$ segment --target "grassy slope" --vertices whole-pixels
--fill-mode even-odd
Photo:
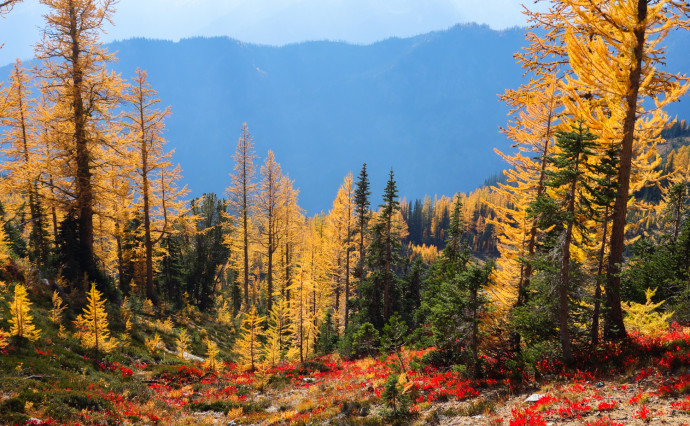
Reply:
[[[690,329],[679,329],[655,340],[636,338],[632,348],[609,347],[581,353],[579,371],[564,368],[556,362],[545,361],[526,371],[512,371],[499,361],[486,359],[491,378],[477,382],[464,379],[460,373],[420,367],[419,361],[426,351],[405,352],[407,374],[399,382],[405,399],[409,399],[411,415],[395,416],[382,397],[388,375],[401,372],[396,357],[343,361],[334,356],[321,358],[301,365],[290,363],[249,373],[236,368],[230,347],[233,327],[217,325],[207,316],[177,314],[174,330],[165,330],[158,319],[139,312],[128,344],[104,356],[84,349],[74,337],[58,338],[57,327],[48,320],[51,290],[36,284],[29,291],[35,323],[43,332],[36,343],[13,341],[0,355],[0,424],[23,424],[31,419],[56,424],[95,424],[142,423],[179,424],[226,423],[231,420],[241,424],[303,423],[378,424],[383,422],[461,424],[543,424],[547,422],[589,424],[690,424],[690,375],[684,375],[690,364]],[[174,348],[175,335],[182,326],[191,332],[193,354],[203,355],[202,338],[207,335],[220,344],[222,357],[226,362],[220,372],[204,372],[201,365],[184,361],[171,353],[148,354],[143,341],[155,333],[162,335],[167,348]],[[109,315],[114,335],[118,337],[124,330],[117,307],[113,305]],[[0,306],[3,320],[0,328],[7,330],[9,290],[5,288]],[[536,403],[525,403],[524,398],[533,393],[548,395]],[[68,312],[65,318],[74,317],[74,312]]]

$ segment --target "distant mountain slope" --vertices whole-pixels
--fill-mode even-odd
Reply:
[[[428,193],[449,193],[474,189],[487,175],[502,168],[500,159],[493,153],[493,147],[506,145],[496,126],[504,122],[506,110],[495,95],[518,84],[521,73],[511,56],[522,45],[523,30],[497,32],[485,27],[469,25],[407,39],[391,39],[365,47],[331,42],[311,42],[277,48],[251,45],[224,38],[182,40],[178,43],[147,40],[128,40],[110,45],[120,59],[115,68],[127,76],[138,66],[148,71],[153,87],[159,91],[164,103],[172,105],[173,116],[168,122],[168,137],[177,150],[177,158],[182,164],[185,177],[194,193],[225,190],[232,165],[231,159],[243,120],[247,122],[256,139],[257,153],[263,157],[268,149],[274,149],[278,160],[301,189],[300,202],[310,213],[328,209],[345,174],[350,170],[356,175],[363,162],[367,162],[374,185],[374,199],[377,204],[389,168],[394,168],[402,196],[420,197]]]
[[[523,73],[512,57],[524,43],[524,28],[496,32],[483,25],[459,25],[450,29],[405,39],[394,38],[366,46],[332,42],[310,42],[280,47],[250,45],[226,38],[189,39],[178,42],[136,39],[113,43],[108,48],[117,52],[119,62],[113,67],[129,79],[137,67],[147,70],[153,87],[158,90],[164,105],[172,105],[172,116],[167,123],[167,136],[183,169],[185,180],[194,195],[212,191],[222,193],[229,182],[228,174],[232,171],[232,157],[242,122],[246,121],[255,138],[257,154],[263,157],[270,148],[301,190],[300,203],[310,214],[328,209],[346,172],[358,173],[363,161],[368,163],[373,186],[372,203],[378,204],[389,168],[394,168],[401,196],[413,199],[429,194],[450,194],[478,187],[486,177],[505,167],[492,148],[506,148],[508,143],[497,128],[506,123],[507,108],[498,101],[497,95],[520,84]],[[685,53],[690,37],[678,31],[670,56],[671,69],[690,71],[690,60]],[[686,117],[687,105],[675,105],[671,113]]]

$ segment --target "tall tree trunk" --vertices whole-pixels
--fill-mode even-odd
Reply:
[[[247,206],[246,183],[245,185],[245,191],[243,197],[243,210],[242,214],[243,218],[243,251],[244,259],[243,257],[244,267],[243,273],[244,283],[244,297],[245,309],[249,310],[249,259],[248,255],[249,251],[248,230],[248,217]]]
[[[344,308],[344,328],[346,329],[348,325],[349,315],[349,304],[350,282],[350,246],[349,237],[350,233],[349,224],[349,211],[348,213],[348,239],[346,251],[345,285]]]
[[[386,227],[386,233],[385,254],[384,252],[385,260],[384,289],[384,323],[388,321],[391,313],[392,304],[390,295],[391,267],[392,257],[391,226],[392,216],[387,218]]]
[[[71,60],[72,91],[71,96],[72,115],[74,122],[74,138],[77,170],[76,179],[77,209],[79,229],[79,242],[83,251],[85,266],[90,272],[94,265],[93,250],[94,239],[93,226],[93,194],[91,178],[90,155],[86,131],[86,125],[87,119],[81,92],[83,81],[83,73],[80,54],[81,50],[78,29],[76,8],[71,3],[70,12]]]
[[[145,130],[144,103],[142,88],[140,81],[139,102],[139,108],[141,128],[141,142],[142,180],[142,194],[143,202],[144,224],[145,265],[145,285],[147,298],[152,301],[156,301],[156,296],[153,284],[153,244],[151,236],[150,201],[150,189],[148,175],[148,149]]]
[[[573,221],[569,220],[566,227],[562,251],[561,272],[559,290],[559,333],[563,354],[564,361],[568,364],[572,364],[573,358],[571,338],[568,326],[569,309],[568,302],[568,293],[570,285],[570,246],[572,242],[572,237]],[[573,181],[571,185],[569,196],[567,212],[572,216],[574,212],[577,181]],[[577,173],[578,166],[576,162],[575,172]]]
[[[117,252],[118,266],[117,264],[118,272],[118,281],[119,287],[123,294],[128,294],[128,289],[125,288],[124,275],[124,259],[122,245],[122,238],[120,226],[120,223],[116,221],[115,226],[115,233]]]
[[[286,303],[286,306],[288,310],[290,309],[291,297],[290,285],[292,278],[292,269],[290,265],[291,259],[291,247],[289,241],[289,234],[288,236],[288,240],[285,245],[285,260],[286,264],[285,273],[286,274],[285,287],[284,299]]]
[[[605,209],[601,244],[598,255],[598,267],[597,274],[595,278],[595,287],[594,308],[591,329],[591,344],[593,347],[599,344],[600,315],[602,290],[601,285],[601,279],[603,275],[606,244],[607,240],[609,207],[607,205]]]
[[[623,138],[621,143],[620,162],[618,177],[619,185],[614,206],[607,273],[606,294],[607,310],[604,331],[604,337],[608,340],[621,340],[627,336],[623,320],[620,292],[620,267],[623,260],[623,255],[627,209],[629,194],[635,126],[637,117],[637,105],[642,73],[642,59],[644,51],[648,0],[637,0],[637,22],[633,32],[636,42],[632,58],[626,98],[626,108],[623,126]]]

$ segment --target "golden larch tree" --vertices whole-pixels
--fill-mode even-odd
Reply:
[[[528,206],[545,192],[544,181],[548,165],[547,160],[552,150],[554,133],[557,129],[558,121],[557,110],[559,106],[556,80],[552,77],[528,83],[515,90],[508,90],[501,98],[510,106],[513,117],[503,132],[514,142],[513,147],[518,149],[512,154],[497,153],[512,167],[504,171],[507,183],[497,183],[493,190],[498,193],[504,204],[488,203],[496,214],[496,218],[488,221],[496,227],[497,247],[500,255],[497,261],[488,290],[498,309],[493,315],[504,321],[512,308],[523,306],[527,302],[529,284],[533,273],[531,260],[534,255],[539,235],[536,218],[530,218],[527,212]],[[519,350],[520,336],[514,332],[510,338],[514,350]]]
[[[235,352],[239,355],[240,365],[244,368],[254,371],[262,353],[261,348],[261,339],[263,335],[263,324],[266,318],[257,315],[256,307],[252,306],[249,311],[245,313],[241,328],[241,334],[239,339],[236,343]]]
[[[661,70],[665,60],[665,47],[662,43],[671,30],[679,28],[690,29],[690,5],[686,2],[655,0],[624,0],[617,2],[573,0],[563,2],[574,14],[572,21],[576,30],[568,28],[563,38],[573,72],[570,82],[604,101],[606,114],[616,118],[622,125],[612,128],[620,148],[617,180],[618,186],[613,212],[606,285],[606,309],[605,338],[620,339],[626,336],[620,297],[620,266],[623,260],[627,212],[631,193],[648,178],[644,173],[635,179],[635,168],[640,169],[640,161],[654,155],[656,143],[663,125],[668,119],[662,108],[681,97],[687,90],[687,78]],[[642,164],[641,170],[649,169]]]
[[[4,176],[1,182],[0,191],[3,195],[3,202],[6,210],[18,215],[27,204],[29,209],[29,259],[40,267],[48,261],[48,232],[39,191],[39,178],[41,174],[41,165],[37,154],[38,148],[36,132],[35,100],[31,98],[31,90],[29,76],[18,59],[12,70],[5,107],[5,118],[1,153],[4,159],[0,164],[0,171]]]
[[[115,114],[114,109],[119,106],[122,92],[122,81],[116,74],[107,70],[107,64],[114,60],[114,56],[108,53],[99,40],[99,36],[114,12],[115,0],[40,0],[48,8],[42,42],[36,45],[36,58],[41,64],[37,74],[51,84],[44,86],[50,101],[55,104],[55,111],[60,113],[60,155],[64,156],[68,167],[63,168],[67,185],[60,190],[69,196],[65,199],[65,208],[73,206],[72,214],[78,223],[78,241],[83,252],[80,269],[88,273],[95,268],[94,249],[94,217],[97,199],[107,194],[107,184],[97,184],[99,177],[98,169],[106,162],[120,157],[111,154],[114,147],[109,133]]]
[[[309,221],[308,234],[305,241],[304,262],[309,264],[310,278],[310,284],[309,307],[312,326],[309,330],[309,337],[311,341],[311,345],[315,346],[317,341],[319,328],[328,310],[333,307],[332,300],[332,290],[327,272],[332,269],[331,259],[328,255],[328,247],[330,243],[327,233],[327,217],[322,213],[316,215]]]
[[[48,215],[53,238],[53,247],[57,249],[57,242],[55,238],[58,233],[58,224],[62,221],[64,214],[64,207],[70,203],[61,189],[69,186],[64,180],[64,168],[68,167],[68,160],[60,155],[61,139],[65,133],[61,130],[66,126],[59,118],[65,115],[58,109],[65,108],[65,104],[56,104],[50,100],[49,91],[50,84],[44,80],[37,80],[39,94],[34,105],[34,119],[35,137],[37,149],[35,156],[40,171],[38,191]]]
[[[277,298],[269,315],[268,326],[266,333],[266,342],[263,348],[263,354],[266,361],[272,366],[274,366],[283,360],[285,355],[285,350],[289,341],[289,315],[287,302],[282,298]]]
[[[289,305],[290,299],[289,287],[293,277],[293,270],[297,261],[298,246],[301,242],[304,225],[304,213],[297,201],[299,190],[294,187],[294,182],[287,174],[282,176],[282,181],[280,187],[280,202],[278,227],[280,244],[277,252],[278,256],[277,269],[276,273],[277,285],[274,292],[278,294],[285,299]]]
[[[146,73],[138,68],[131,84],[131,93],[127,96],[134,110],[124,115],[127,119],[127,128],[133,143],[134,185],[136,202],[134,207],[143,219],[144,259],[144,286],[147,299],[156,300],[157,296],[153,283],[154,267],[154,251],[157,244],[171,231],[174,214],[179,213],[182,208],[180,200],[187,192],[185,188],[173,190],[171,186],[179,177],[179,169],[174,169],[170,161],[172,153],[164,151],[166,141],[162,136],[165,120],[170,114],[169,107],[163,110],[157,108],[160,101],[148,82]]]
[[[21,2],[23,0],[2,0],[4,1],[0,1],[0,16],[9,13],[12,9],[14,5]]]
[[[353,234],[355,225],[354,204],[354,189],[352,173],[348,173],[339,189],[327,219],[328,224],[327,229],[328,240],[330,241],[329,250],[332,260],[330,261],[331,269],[330,273],[334,300],[336,330],[340,330],[341,324],[343,329],[347,327],[349,314],[348,302],[351,295],[351,265],[356,264]]]
[[[282,234],[279,227],[279,212],[281,205],[281,186],[284,182],[280,164],[276,160],[273,152],[269,150],[263,166],[261,168],[261,178],[259,190],[256,201],[257,228],[259,236],[258,242],[264,250],[266,266],[266,309],[270,312],[274,298],[275,254],[280,246]]]
[[[207,337],[205,340],[206,347],[207,345],[206,359],[203,364],[205,369],[211,371],[217,371],[219,368],[219,364],[217,359],[218,353],[219,355],[219,350],[216,343]]]
[[[59,295],[57,291],[54,291],[52,297],[52,302],[53,306],[50,312],[50,317],[51,321],[56,325],[60,325],[62,323],[62,319],[63,313],[66,308],[61,297]]]
[[[316,331],[315,323],[316,319],[310,308],[310,301],[314,284],[310,279],[311,274],[309,268],[309,263],[302,258],[296,269],[295,278],[290,287],[290,292],[292,296],[290,307],[290,333],[292,337],[292,342],[287,355],[289,359],[303,362],[313,351],[314,336]]]
[[[246,122],[242,124],[241,135],[237,144],[236,151],[233,158],[235,162],[234,171],[231,175],[231,184],[227,191],[230,208],[234,213],[236,230],[233,234],[240,238],[239,244],[242,250],[231,250],[240,254],[242,262],[237,265],[242,272],[242,280],[245,309],[249,309],[250,240],[251,230],[250,216],[255,202],[257,187],[256,176],[254,144]]]
[[[190,343],[190,337],[186,329],[181,329],[178,334],[176,341],[176,349],[178,354],[180,358],[185,359],[185,353],[188,352]]]
[[[83,328],[80,339],[83,346],[87,348],[92,348],[99,352],[108,353],[118,344],[110,338],[109,326],[105,309],[106,300],[103,298],[103,294],[97,290],[93,282],[90,290],[87,294],[87,303],[82,314],[78,325]]]
[[[9,322],[11,326],[10,331],[10,335],[25,338],[34,341],[38,339],[41,331],[36,328],[33,323],[33,318],[30,313],[30,309],[31,303],[28,298],[26,287],[21,284],[16,284],[14,290],[14,299],[11,303],[10,308],[11,318]]]

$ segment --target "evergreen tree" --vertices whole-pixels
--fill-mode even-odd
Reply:
[[[489,285],[489,278],[493,270],[492,262],[481,265],[470,263],[471,256],[466,243],[462,240],[463,226],[461,217],[462,201],[457,196],[451,216],[446,246],[437,262],[431,267],[423,295],[422,305],[417,315],[418,321],[428,324],[433,333],[432,342],[440,350],[445,361],[451,363],[462,363],[468,366],[472,375],[478,377],[481,373],[478,350],[479,342],[479,323],[486,310],[487,300],[484,289]]]
[[[210,193],[203,196],[200,200],[196,199],[191,202],[191,211],[192,217],[196,218],[196,231],[191,240],[191,249],[187,256],[188,271],[186,288],[193,300],[201,310],[209,310],[213,304],[213,295],[216,284],[221,281],[223,270],[221,266],[226,265],[229,255],[229,250],[223,243],[227,234],[229,218],[227,214],[227,207],[224,200],[219,200],[214,193]]]
[[[360,301],[361,323],[370,322],[378,330],[382,329],[384,325],[393,313],[401,307],[401,299],[402,281],[398,275],[402,259],[401,254],[401,227],[398,215],[400,211],[393,171],[391,170],[384,193],[381,208],[370,231],[371,242],[368,248],[366,259],[367,267],[370,272],[368,277],[360,286]]]
[[[366,277],[365,267],[366,251],[366,235],[371,215],[370,210],[370,185],[366,168],[366,163],[364,163],[356,184],[354,199],[355,203],[355,219],[356,227],[353,232],[356,237],[357,235],[359,256],[353,276],[359,280],[359,286],[363,282]]]
[[[414,324],[414,315],[421,304],[425,271],[424,263],[421,257],[416,257],[413,262],[410,270],[405,279],[404,295],[402,315],[404,320],[409,324]]]
[[[672,234],[672,239],[676,241],[681,228],[681,224],[683,220],[683,216],[686,210],[687,198],[687,183],[681,182],[673,185],[669,190],[667,204],[667,214],[672,224],[673,233]]]
[[[182,246],[184,237],[180,235],[167,235],[161,242],[161,248],[164,253],[158,267],[159,272],[156,277],[157,283],[157,288],[171,301],[178,307],[182,307],[183,295],[186,290],[184,260]]]
[[[328,311],[324,319],[321,323],[315,348],[317,354],[324,355],[333,352],[338,342],[338,336],[336,324],[334,323],[331,311]]]
[[[617,188],[616,174],[617,174],[619,150],[616,144],[611,143],[609,147],[605,150],[598,163],[594,168],[597,175],[590,190],[593,197],[593,204],[597,212],[592,216],[601,223],[600,244],[597,256],[597,270],[594,280],[595,287],[594,296],[594,306],[590,336],[592,346],[596,346],[599,342],[599,335],[602,295],[602,284],[605,278],[606,257],[611,215],[616,194]]]
[[[570,364],[573,360],[571,336],[569,326],[569,301],[572,245],[576,243],[573,232],[577,231],[581,237],[580,243],[586,242],[589,232],[587,223],[593,212],[591,200],[592,176],[595,170],[589,159],[594,156],[597,137],[588,130],[580,120],[569,132],[560,131],[556,133],[558,151],[547,159],[555,168],[546,172],[545,185],[554,191],[545,193],[532,204],[532,213],[555,224],[559,239],[560,274],[557,293],[559,302],[558,313],[558,322],[559,334],[564,360]]]

